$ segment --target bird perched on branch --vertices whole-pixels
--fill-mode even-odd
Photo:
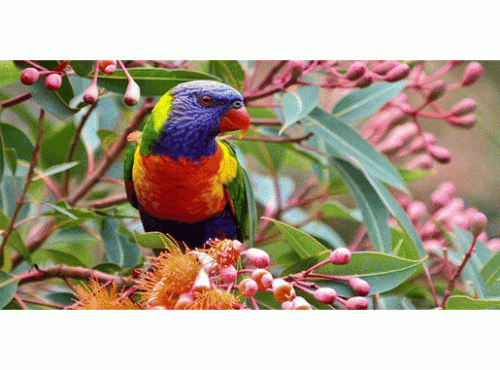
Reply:
[[[160,98],[146,122],[142,133],[132,133],[129,137],[130,144],[126,154],[124,173],[127,197],[131,204],[139,210],[142,223],[146,232],[157,231],[170,235],[175,239],[191,248],[203,247],[209,239],[237,239],[241,241],[249,236],[249,211],[244,170],[238,162],[233,148],[226,142],[216,138],[219,133],[240,130],[243,137],[249,127],[249,116],[243,102],[243,97],[237,90],[223,83],[211,81],[191,81],[179,84]]]

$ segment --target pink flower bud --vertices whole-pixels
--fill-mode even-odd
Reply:
[[[116,69],[116,62],[112,60],[100,60],[98,66],[101,71],[109,75],[111,75]]]
[[[428,153],[436,160],[441,163],[444,164],[449,163],[451,160],[451,155],[449,151],[445,148],[434,145],[429,145],[427,148]]]
[[[482,233],[484,230],[487,224],[487,219],[485,215],[483,213],[479,212],[475,212],[471,214],[470,214],[468,218],[470,229],[474,237],[478,237],[480,233]]]
[[[248,259],[252,265],[258,268],[264,268],[268,266],[270,262],[270,258],[268,254],[264,251],[260,249],[254,248],[250,248],[245,251],[241,254],[244,254]]]
[[[373,82],[373,78],[371,76],[364,74],[366,75],[364,75],[356,81],[355,86],[361,88],[369,86]]]
[[[290,60],[288,64],[288,69],[293,77],[297,78],[297,77],[301,76],[302,72],[306,66],[306,65],[303,61],[299,60]]]
[[[384,61],[374,65],[372,69],[372,71],[376,73],[381,75],[385,74],[400,64],[400,63],[394,60],[387,60],[389,61]]]
[[[448,122],[457,127],[462,128],[470,128],[474,126],[476,122],[476,115],[472,113],[470,113],[465,115],[459,116],[451,116],[446,118],[447,122]]]
[[[235,282],[238,275],[236,268],[234,266],[230,265],[221,269],[220,273],[220,277],[223,282],[227,284],[231,284]]]
[[[369,294],[371,288],[370,287],[369,283],[362,279],[358,278],[351,278],[349,282],[350,285],[355,294],[359,296],[365,296]]]
[[[59,89],[62,83],[62,77],[57,73],[52,73],[45,78],[45,85],[48,90],[54,91]]]
[[[294,310],[294,305],[292,301],[284,301],[286,302],[282,302],[281,309],[284,310]]]
[[[406,163],[406,168],[410,169],[415,168],[430,169],[432,168],[434,163],[431,157],[427,154],[421,154]]]
[[[481,76],[483,72],[483,68],[481,64],[477,62],[470,62],[466,67],[462,76],[461,83],[462,86],[466,86],[470,85],[476,81]]]
[[[428,101],[434,101],[441,97],[446,91],[447,89],[446,84],[441,80],[437,80],[430,86],[430,90],[428,95],[427,98]]]
[[[473,99],[467,98],[465,98],[451,108],[450,113],[454,116],[459,116],[471,113],[475,111],[476,109],[476,103]]]
[[[279,302],[291,301],[296,295],[295,291],[291,284],[282,279],[278,278],[273,280],[272,286],[274,298]]]
[[[463,62],[460,60],[451,60],[447,62],[449,63],[452,67],[454,67],[461,64]]]
[[[240,282],[238,286],[239,288],[239,292],[244,296],[248,298],[253,297],[258,290],[258,288],[257,283],[252,279],[250,278],[246,278]]]
[[[356,62],[352,62],[347,71],[345,76],[348,80],[352,81],[356,80],[360,78],[365,74],[366,68],[365,63],[358,61],[354,61]]]
[[[336,249],[330,253],[329,257],[329,261],[333,264],[338,265],[342,265],[346,264],[350,261],[352,256],[350,250],[344,247],[342,247]]]
[[[425,222],[422,226],[419,231],[419,235],[423,238],[430,238],[440,234],[440,230],[438,228],[435,224],[435,223],[429,220]]]
[[[451,218],[451,224],[465,229],[469,227],[468,217],[462,214],[457,214]]]
[[[40,75],[37,69],[33,68],[30,67],[23,70],[20,77],[20,80],[23,84],[28,85],[32,85],[38,81]]]
[[[441,207],[449,203],[452,196],[456,193],[455,185],[451,182],[443,182],[435,191],[431,193],[431,201],[434,206]]]
[[[414,201],[408,206],[407,213],[409,218],[414,224],[423,218],[426,212],[426,207],[424,203],[420,201]]]
[[[83,97],[84,102],[88,104],[93,104],[97,101],[99,92],[97,85],[91,84],[85,91]]]
[[[312,309],[311,305],[302,297],[298,296],[293,299],[292,303],[294,307],[294,309],[299,310],[312,310]]]
[[[409,74],[410,68],[408,65],[402,63],[392,69],[385,75],[384,80],[390,82],[394,82],[400,80],[404,78]]]
[[[352,297],[347,300],[346,303],[346,308],[350,310],[365,310],[367,309],[369,304],[367,299],[363,297],[355,296],[357,297]]]
[[[405,195],[403,195],[399,197],[397,201],[404,209],[408,209],[406,208],[411,204],[412,200],[409,196]]]
[[[320,288],[315,291],[314,291],[313,295],[315,299],[319,302],[326,304],[331,304],[336,301],[337,297],[337,295],[336,291],[332,288],[326,288],[328,287],[324,288]]]
[[[176,304],[175,305],[174,309],[179,310],[184,310],[189,308],[192,306],[194,299],[194,295],[192,291],[188,291],[190,292],[182,293],[180,296]]]
[[[414,138],[409,142],[407,146],[397,151],[396,155],[400,157],[406,156],[415,153],[422,151],[425,147],[425,143],[434,144],[436,140],[436,138],[433,134],[425,132],[423,135],[423,137],[420,135]]]
[[[192,290],[196,292],[200,292],[211,288],[210,279],[207,273],[203,267],[199,271],[193,284]]]
[[[485,243],[488,241],[488,237],[486,231],[481,232],[478,236],[477,239],[477,240],[482,242]]]
[[[431,239],[432,240],[423,241],[422,243],[426,251],[438,250],[442,250],[444,248],[444,244],[441,240]]]
[[[256,282],[258,286],[259,290],[265,290],[268,288],[272,286],[273,278],[271,273],[264,269],[257,269],[252,272],[251,276]]]
[[[128,106],[132,106],[138,103],[138,102],[140,98],[140,88],[138,84],[134,81],[132,80],[128,83],[124,97],[124,101]]]
[[[498,238],[494,238],[496,239],[490,239],[486,244],[489,249],[495,252],[500,250],[500,239]]]

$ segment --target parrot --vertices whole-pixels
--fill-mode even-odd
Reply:
[[[249,218],[248,177],[237,158],[235,149],[228,143],[217,136],[222,133],[240,130],[242,138],[249,129],[250,121],[248,112],[245,108],[242,95],[234,88],[221,82],[208,80],[195,80],[178,84],[162,96],[154,106],[140,134],[128,146],[124,161],[124,179],[127,198],[131,205],[138,209],[145,233],[154,231],[169,235],[178,242],[192,248],[207,248],[210,240],[232,239],[242,241],[249,237],[250,223]]]

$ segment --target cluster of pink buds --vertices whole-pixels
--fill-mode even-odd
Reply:
[[[403,92],[398,94],[369,119],[360,131],[361,135],[371,142],[378,150],[390,156],[403,158],[414,156],[405,163],[407,168],[419,168],[428,169],[432,168],[435,162],[443,164],[450,162],[451,158],[450,152],[446,148],[436,145],[436,137],[431,133],[423,131],[419,122],[420,118],[443,120],[454,127],[463,128],[471,128],[477,120],[475,114],[476,104],[474,100],[467,98],[463,99],[448,110],[444,110],[436,101],[449,91],[468,86],[477,81],[484,70],[478,62],[470,62],[466,67],[459,82],[448,85],[440,78],[458,65],[460,61],[449,61],[441,69],[430,75],[426,75],[424,68],[425,62],[421,61],[415,66],[408,77],[409,81]],[[415,108],[409,104],[408,95],[410,91],[420,97],[421,103]]]
[[[101,60],[96,62],[95,71],[91,85],[85,90],[83,97],[84,102],[88,104],[93,104],[98,100],[99,90],[97,86],[98,74],[99,70],[106,74],[110,75],[114,73],[116,69],[116,62],[112,60]],[[124,102],[130,106],[137,104],[140,98],[140,89],[137,83],[133,79],[128,71],[122,62],[118,59],[118,64],[123,71],[126,77],[128,82],[124,97]]]
[[[474,208],[466,208],[463,200],[455,195],[456,191],[455,186],[450,182],[444,182],[431,194],[430,205],[428,208],[422,201],[412,201],[408,196],[403,196],[399,198],[399,202],[408,214],[408,216],[415,226],[423,242],[424,248],[430,251],[444,249],[448,243],[440,228],[452,233],[454,225],[455,226],[470,230],[473,235],[479,240],[485,243],[490,249],[495,250],[500,249],[500,239],[488,239],[485,229],[487,223],[487,219],[485,215]]]
[[[66,61],[61,62],[54,70],[49,70],[31,61],[23,61],[27,64],[31,66],[24,69],[21,73],[20,77],[20,81],[25,85],[29,86],[34,84],[38,81],[40,77],[45,77],[45,86],[48,90],[53,91],[57,91],[61,86],[64,73],[63,71],[69,63]]]
[[[259,291],[271,293],[276,301],[280,303],[282,309],[291,310],[308,310],[314,307],[303,297],[296,294],[297,290],[310,294],[315,300],[323,304],[332,305],[336,302],[347,309],[365,309],[369,306],[366,297],[370,291],[370,285],[364,280],[357,277],[323,275],[314,273],[316,269],[326,264],[345,265],[351,260],[351,252],[346,248],[340,248],[332,251],[327,259],[302,272],[279,278],[275,278],[267,269],[271,263],[269,255],[263,250],[256,248],[251,248],[244,250],[240,242],[232,240],[215,240],[208,242],[209,249],[195,251],[202,266],[202,277],[197,277],[192,289],[216,289],[227,292],[236,291],[250,303],[250,307],[245,304],[236,304],[237,308],[244,309],[252,308],[259,309],[255,296]],[[345,300],[337,295],[336,291],[329,287],[318,287],[315,282],[308,281],[309,278],[323,281],[334,280],[340,281],[348,284],[356,296]],[[244,268],[237,270],[235,266],[236,260],[241,257]]]

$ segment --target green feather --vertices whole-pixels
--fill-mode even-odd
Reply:
[[[132,172],[134,159],[135,151],[137,147],[138,143],[132,142],[127,146],[124,159],[124,181],[132,181]]]
[[[164,128],[169,114],[172,107],[173,97],[168,91],[160,99],[156,104],[147,120],[143,130],[141,138],[140,153],[144,155],[147,155],[151,153],[151,148],[155,141],[162,132]]]
[[[235,215],[242,234],[243,239],[249,239],[251,248],[254,244],[256,228],[256,208],[251,184],[247,174],[239,162],[235,150],[228,142],[220,141],[222,144],[227,146],[230,154],[238,163],[237,172],[235,178],[229,183],[225,185],[230,195],[235,211]]]

